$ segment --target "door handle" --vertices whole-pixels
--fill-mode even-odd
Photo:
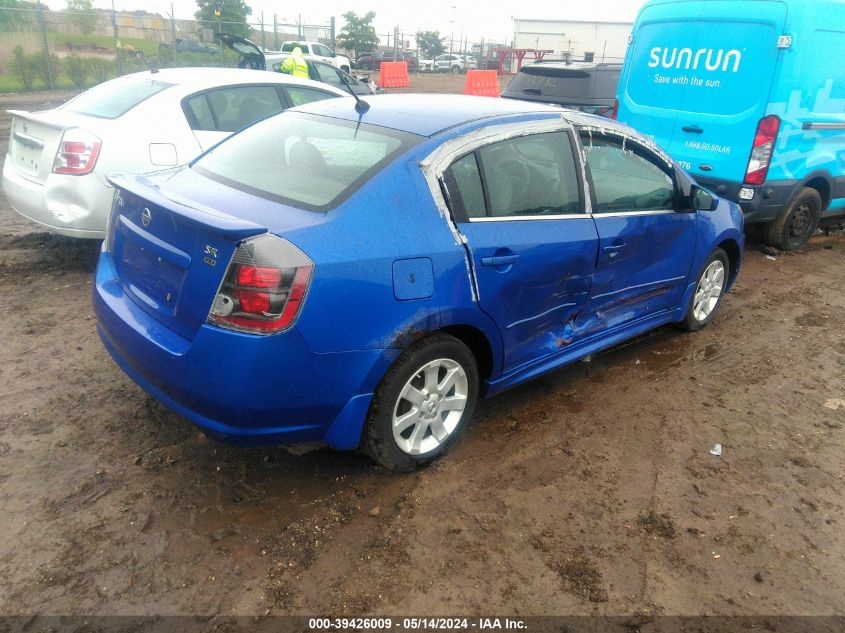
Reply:
[[[607,245],[603,247],[603,253],[615,254],[623,248],[626,244],[619,244],[615,245]]]
[[[703,129],[698,126],[694,125],[692,126],[686,126],[682,127],[683,131],[688,133],[701,134],[703,133]]]
[[[519,257],[518,253],[513,255],[494,256],[482,257],[481,261],[483,266],[501,266],[510,265],[516,263]]]

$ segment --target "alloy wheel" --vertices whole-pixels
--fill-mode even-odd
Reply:
[[[421,455],[434,450],[446,442],[458,426],[467,406],[469,381],[465,370],[459,363],[447,358],[440,358],[427,363],[418,369],[402,389],[393,410],[392,425],[393,437],[399,449],[408,455]]]
[[[713,311],[721,296],[725,283],[725,266],[721,260],[716,259],[710,263],[700,278],[695,293],[693,303],[693,315],[697,321],[703,321],[708,318]]]

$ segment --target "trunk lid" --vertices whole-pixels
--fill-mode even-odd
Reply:
[[[7,111],[12,117],[8,150],[12,166],[19,175],[34,182],[43,183],[52,171],[57,151],[64,132],[74,127],[83,127],[90,129],[83,117],[58,110],[50,110],[42,112],[30,112],[15,110]]]
[[[108,179],[120,191],[109,224],[108,249],[112,255],[119,282],[127,294],[151,316],[189,340],[206,321],[211,306],[236,247],[242,240],[271,231],[277,234],[319,222],[323,214],[287,207],[232,189],[203,177],[187,169],[135,177],[113,176]],[[237,214],[223,213],[222,208],[237,209]]]

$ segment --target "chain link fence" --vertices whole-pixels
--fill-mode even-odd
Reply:
[[[302,39],[334,46],[335,22],[334,17],[322,24],[311,24],[283,22],[275,15],[253,15],[246,24],[222,19],[207,20],[183,19],[140,11],[130,13],[101,10],[82,12],[68,10],[51,11],[38,3],[31,8],[0,7],[0,92],[69,88],[84,88],[117,76],[154,67],[159,68],[182,66],[236,66],[239,59],[237,54],[221,46],[216,37],[217,32],[230,32],[244,36],[265,49],[278,50],[285,41]]]

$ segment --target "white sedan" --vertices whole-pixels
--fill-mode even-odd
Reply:
[[[11,206],[20,214],[61,235],[103,239],[114,193],[105,176],[116,173],[144,173],[184,164],[242,127],[293,106],[324,98],[349,97],[348,93],[325,84],[276,73],[237,69],[213,68],[181,68],[131,74],[100,84],[55,109],[39,112],[13,111],[8,151],[3,167],[2,188]]]

